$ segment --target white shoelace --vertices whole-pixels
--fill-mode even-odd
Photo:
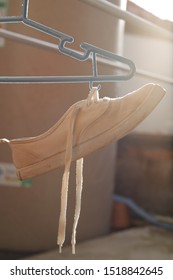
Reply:
[[[75,123],[79,110],[75,109],[72,115],[72,116],[67,137],[66,151],[65,158],[65,167],[63,176],[62,180],[61,199],[61,205],[60,212],[59,225],[57,243],[59,246],[59,251],[61,254],[62,250],[62,247],[65,240],[66,222],[67,203],[68,197],[68,190],[69,182],[70,168],[72,159],[73,139]],[[83,182],[83,158],[81,158],[76,161],[76,201],[74,218],[72,234],[71,242],[72,246],[72,254],[75,254],[76,235],[76,231],[79,218],[81,209],[81,201]],[[92,102],[97,102],[99,98],[98,89],[94,87],[94,88],[91,89],[87,99],[87,105],[89,106]]]

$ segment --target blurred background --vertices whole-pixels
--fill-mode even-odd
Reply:
[[[152,113],[131,133],[122,139],[85,158],[84,163],[84,187],[82,201],[82,209],[77,232],[78,250],[77,259],[136,259],[163,258],[168,259],[173,257],[173,234],[172,230],[173,202],[173,112],[172,108],[173,100],[173,24],[169,12],[172,8],[164,1],[158,1],[165,6],[153,9],[152,2],[155,6],[157,1],[149,1],[150,6],[145,6],[148,1],[138,1],[116,0],[109,1],[89,0],[61,0],[37,1],[29,0],[29,18],[71,36],[75,39],[72,48],[80,51],[80,43],[85,42],[126,57],[134,62],[136,66],[136,73],[131,80],[112,83],[101,83],[100,97],[106,96],[115,97],[122,96],[148,83],[157,83],[166,89],[166,96]],[[70,244],[75,202],[75,167],[72,163],[70,183],[65,250],[63,255],[58,255],[56,242],[59,216],[61,183],[63,167],[21,183],[16,179],[10,151],[8,146],[0,144],[0,253],[1,259],[31,258],[35,259],[40,258],[72,258]],[[26,85],[6,84],[0,84],[0,137],[9,139],[39,135],[54,125],[70,106],[77,101],[87,97],[89,90],[89,84],[30,84]],[[57,39],[19,23],[0,24],[0,76],[31,75],[47,75],[64,76],[91,75],[91,64],[87,62],[80,62],[61,54],[57,51],[36,46],[18,37],[15,33],[36,38],[54,44],[58,44]],[[0,16],[20,16],[22,4],[21,0],[0,0]],[[99,72],[106,74],[116,74],[119,69],[110,62],[99,62]]]

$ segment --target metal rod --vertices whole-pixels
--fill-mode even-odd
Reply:
[[[40,47],[44,49],[49,49],[47,50],[53,51],[58,53],[58,44],[50,43],[46,41],[42,40],[29,36],[21,34],[11,31],[4,29],[0,29],[0,37],[6,38],[12,40],[22,43],[28,44],[36,47]]]
[[[138,30],[142,30],[146,32],[147,30],[147,34],[149,34],[162,37],[169,40],[173,40],[173,33],[166,30],[165,29],[158,26],[157,25],[146,20],[127,11],[124,11],[114,4],[106,0],[79,0],[85,3],[101,10],[109,14],[125,21],[137,31]]]

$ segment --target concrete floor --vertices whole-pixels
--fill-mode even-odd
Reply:
[[[173,232],[165,229],[159,228],[152,226],[145,226],[138,228],[133,228],[126,230],[113,233],[103,237],[83,242],[77,244],[76,249],[76,254],[74,255],[71,254],[71,246],[65,247],[64,246],[62,254],[58,254],[58,248],[49,252],[32,256],[26,259],[41,260],[58,260],[63,259],[74,260],[78,259],[79,260],[112,260],[116,259],[121,260],[127,259],[125,260],[153,260],[173,260]]]

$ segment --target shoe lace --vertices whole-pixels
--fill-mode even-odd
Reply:
[[[59,246],[59,251],[61,254],[62,250],[62,247],[65,240],[66,222],[67,203],[68,197],[69,178],[70,174],[70,168],[72,159],[73,145],[73,140],[75,125],[75,123],[79,110],[74,108],[70,122],[67,138],[65,158],[65,166],[62,180],[61,197],[61,202],[60,213],[58,233],[57,243]],[[71,242],[72,246],[72,254],[75,254],[76,234],[78,222],[80,216],[83,181],[83,158],[81,158],[76,161],[76,196],[75,209],[73,225]],[[90,90],[87,100],[87,104],[88,106],[94,102],[97,102],[99,98],[98,88],[94,87]]]

